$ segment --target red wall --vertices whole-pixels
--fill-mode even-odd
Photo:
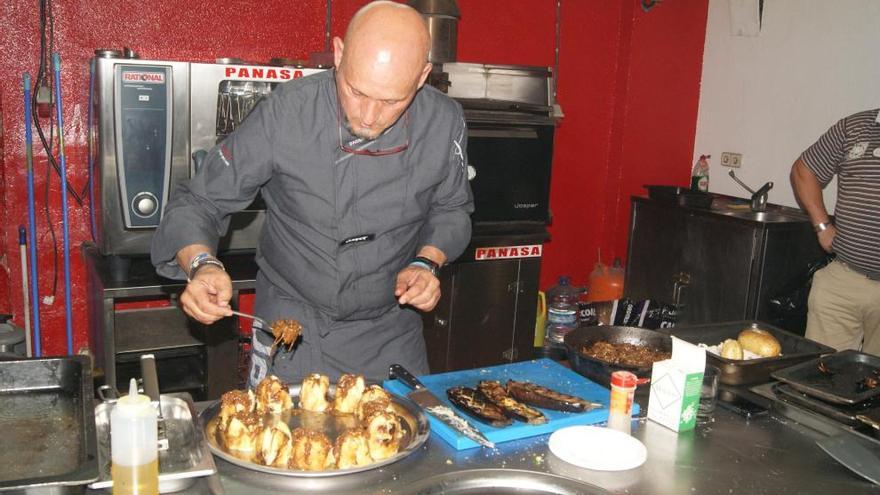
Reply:
[[[600,246],[605,260],[625,255],[630,194],[640,193],[642,183],[686,183],[692,156],[707,5],[707,0],[659,3],[650,13],[642,12],[638,0],[571,0],[563,2],[558,97],[565,115],[557,133],[551,202],[554,216],[550,241],[546,246],[541,286],[551,285],[558,274],[573,274],[576,283],[584,283]],[[206,61],[223,55],[263,62],[273,57],[307,58],[309,53],[324,49],[325,0],[247,2],[94,0],[89,2],[55,2],[56,47],[61,54],[68,180],[79,190],[86,184],[85,127],[89,59],[94,48],[131,46],[145,58]],[[26,71],[36,74],[38,62],[38,2],[11,0],[0,12],[0,45],[7,50],[0,62],[0,93],[2,180],[0,198],[5,214],[0,241],[0,311],[14,313],[16,322],[23,323],[16,228],[27,221],[23,145],[21,74]],[[457,0],[463,16],[459,28],[459,61],[553,66],[556,0]],[[89,238],[88,205],[78,207],[70,200],[75,351],[88,344],[85,299],[85,277],[77,246]],[[44,355],[65,353],[62,276],[59,272],[55,303],[42,306]],[[38,217],[40,296],[52,295],[52,247],[44,214]],[[333,0],[333,35],[341,35],[352,14],[366,0]],[[51,221],[58,233],[60,262],[60,217],[58,177],[53,175],[50,186]],[[35,161],[37,196],[42,199],[45,171],[45,153],[38,151]]]

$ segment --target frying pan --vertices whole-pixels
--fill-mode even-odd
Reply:
[[[625,343],[668,352],[672,351],[672,342],[669,336],[656,331],[637,327],[615,326],[580,327],[566,335],[564,340],[570,365],[578,373],[604,386],[609,387],[611,373],[615,371],[630,371],[640,378],[637,384],[641,385],[649,382],[653,365],[639,367],[612,363],[586,355],[580,351],[585,346],[601,340],[614,344]]]

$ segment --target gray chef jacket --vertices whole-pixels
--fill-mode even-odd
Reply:
[[[228,228],[230,214],[248,207],[259,191],[266,202],[266,220],[258,242],[256,260],[258,267],[255,313],[270,322],[282,318],[295,318],[304,325],[303,337],[292,353],[281,350],[268,359],[272,336],[255,325],[250,381],[251,385],[270,372],[293,382],[314,371],[330,375],[332,380],[342,372],[361,373],[374,380],[386,378],[389,363],[399,362],[420,374],[428,371],[420,314],[412,308],[399,306],[394,293],[397,274],[423,245],[436,246],[452,261],[462,253],[470,239],[473,202],[466,171],[466,129],[460,105],[430,86],[423,87],[400,119],[375,141],[366,143],[351,135],[340,122],[342,113],[337,100],[333,70],[283,84],[262,101],[237,130],[213,149],[194,178],[177,186],[152,242],[152,261],[161,275],[175,279],[185,276],[174,260],[177,252],[186,245],[201,244],[215,247]],[[369,156],[346,153],[340,147],[341,140],[351,148],[390,149],[408,142],[406,151],[386,156]]]

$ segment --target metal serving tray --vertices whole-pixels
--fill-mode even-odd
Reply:
[[[159,493],[167,493],[182,490],[193,484],[196,478],[216,474],[215,464],[209,449],[191,397],[187,393],[161,394],[161,405],[169,446],[168,450],[159,451]],[[110,416],[116,401],[108,401],[100,404],[95,408],[100,476],[96,482],[88,486],[95,489],[112,487],[111,466]]]
[[[729,359],[707,352],[707,362],[721,369],[720,382],[730,385],[739,385],[763,383],[770,381],[772,372],[827,354],[833,353],[834,349],[786,331],[771,325],[753,320],[739,321],[676,327],[661,330],[691,343],[698,344],[716,345],[729,338],[736,339],[741,331],[747,328],[760,328],[770,332],[781,344],[781,355],[776,357],[741,360]]]
[[[796,404],[808,409],[819,413],[853,427],[859,427],[872,421],[880,423],[876,418],[880,418],[880,400],[876,399],[869,400],[853,405],[832,404],[815,398],[799,391],[785,383],[775,383],[772,390],[782,400]],[[869,421],[860,420],[859,416],[868,417]]]
[[[820,359],[816,359],[788,368],[773,373],[773,377],[808,395],[830,402],[838,404],[856,404],[876,396],[880,394],[880,386],[865,390],[859,390],[858,382],[865,377],[872,377],[880,381],[880,377],[876,374],[880,369],[880,357],[852,350],[845,350]],[[818,366],[820,361],[824,363],[830,372],[826,374],[819,371]]]
[[[17,490],[28,493],[59,493],[68,489],[81,488],[98,478],[98,471],[92,377],[90,361],[84,356],[0,361],[0,427],[3,437],[0,460],[0,491]]]
[[[404,434],[399,452],[392,457],[366,465],[347,469],[336,469],[320,471],[308,471],[278,468],[263,465],[253,461],[247,453],[226,450],[218,440],[216,433],[220,404],[218,400],[202,412],[201,417],[210,448],[213,453],[226,461],[251,470],[285,476],[311,478],[338,476],[371,470],[383,467],[407,457],[416,452],[426,443],[430,432],[427,418],[420,408],[411,400],[389,392],[392,398],[392,405],[397,413],[402,419]],[[281,420],[285,420],[291,431],[298,427],[324,432],[333,442],[339,433],[351,428],[357,424],[357,419],[352,415],[334,415],[330,413],[316,413],[295,409],[294,411],[280,415]],[[301,385],[297,384],[289,388],[295,405],[298,401]],[[332,398],[335,393],[335,386],[331,386],[328,395]]]

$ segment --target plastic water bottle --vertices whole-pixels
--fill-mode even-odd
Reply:
[[[564,359],[566,355],[564,340],[566,334],[578,327],[578,307],[577,303],[579,290],[571,285],[569,276],[561,276],[557,285],[548,290],[548,303],[547,318],[544,342],[544,355],[553,359]]]
[[[157,411],[147,396],[138,394],[136,381],[132,378],[128,395],[120,398],[111,412],[111,455],[112,461],[111,474],[113,482],[113,495],[158,495],[158,440]]]

